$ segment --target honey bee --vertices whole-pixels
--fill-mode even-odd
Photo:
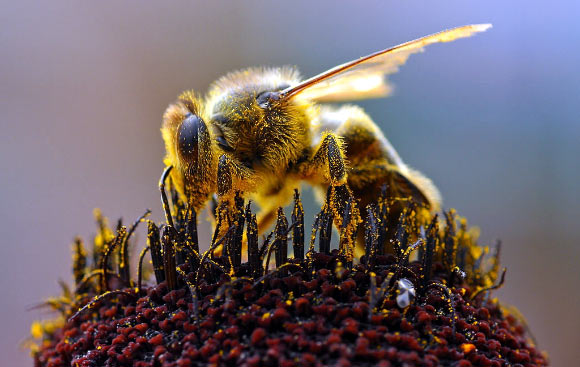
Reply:
[[[393,91],[385,76],[398,70],[411,54],[422,51],[426,45],[467,37],[490,28],[489,23],[459,27],[443,31],[389,48],[335,67],[303,81],[295,68],[252,68],[228,74],[214,82],[205,97],[187,90],[165,112],[161,129],[166,149],[165,164],[174,168],[170,174],[175,186],[194,210],[198,211],[204,207],[211,196],[217,193],[221,200],[231,200],[237,191],[260,205],[259,227],[262,232],[274,218],[278,207],[285,205],[291,200],[294,189],[304,181],[319,189],[336,188],[355,198],[358,208],[364,208],[381,194],[381,187],[387,187],[386,197],[407,197],[433,212],[438,211],[441,204],[440,194],[429,178],[405,164],[373,120],[359,107],[352,105],[335,106],[326,103],[387,96]],[[333,211],[340,212],[344,207],[344,198],[335,200]],[[334,223],[340,228],[340,219]]]

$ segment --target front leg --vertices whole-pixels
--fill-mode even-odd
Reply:
[[[217,192],[220,200],[229,199],[233,194],[233,180],[234,168],[230,159],[224,154],[219,159],[217,174]]]
[[[223,153],[218,160],[217,175],[217,199],[214,203],[213,207],[215,224],[215,232],[212,240],[212,244],[220,239],[227,234],[231,226],[235,225],[239,219],[240,210],[239,200],[241,199],[243,208],[243,199],[236,183],[240,181],[240,174],[233,161]],[[219,245],[214,252],[221,254],[223,245]]]

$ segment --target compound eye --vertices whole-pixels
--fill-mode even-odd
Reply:
[[[178,131],[178,150],[180,155],[185,159],[189,159],[190,161],[198,158],[198,151],[199,147],[198,140],[200,129],[206,128],[203,120],[196,115],[192,114],[188,114],[182,122]]]

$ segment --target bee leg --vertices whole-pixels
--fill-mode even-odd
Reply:
[[[338,136],[333,133],[328,132],[323,135],[320,143],[310,161],[306,162],[299,169],[299,173],[301,178],[325,188],[328,186],[332,186],[331,194],[327,199],[336,217],[342,215],[346,204],[353,195],[351,190],[347,185],[347,176],[345,160],[345,152],[342,141]]]
[[[218,240],[224,236],[228,235],[232,225],[237,222],[236,216],[239,211],[239,200],[241,199],[243,204],[243,200],[240,191],[234,186],[239,178],[239,174],[234,163],[226,154],[220,156],[218,163],[217,174],[217,195],[218,199],[214,208],[214,217],[216,224],[214,235],[214,241]],[[223,244],[216,247],[215,253],[221,254],[224,246],[229,242],[226,240]]]
[[[216,228],[216,234],[222,235],[229,227],[229,223],[232,219],[229,215],[234,205],[234,198],[232,186],[232,164],[230,160],[226,155],[222,155],[219,159],[217,173],[217,189],[218,199],[213,210],[214,219],[216,220],[216,226],[224,228]]]
[[[345,105],[339,108],[327,106],[322,106],[320,111],[321,129],[332,131],[340,136],[346,147],[346,159],[349,163],[348,172],[348,186],[355,197],[365,220],[368,225],[367,206],[382,201],[388,204],[388,211],[382,216],[388,218],[382,222],[386,225],[387,233],[381,237],[386,239],[380,246],[386,250],[390,245],[390,241],[395,235],[400,216],[410,203],[419,204],[421,217],[428,217],[426,207],[433,213],[439,209],[441,199],[437,190],[430,180],[420,173],[405,165],[394,148],[379,128],[365,112],[359,107]],[[359,256],[364,250],[364,225],[358,230],[357,249]]]
[[[219,160],[218,166],[217,183],[217,188],[218,194],[220,198],[226,197],[231,195],[232,189],[232,165],[230,160],[226,155],[222,155]]]
[[[159,184],[159,188],[161,195],[162,203],[163,207],[166,217],[166,221],[168,225],[174,227],[173,221],[169,204],[167,196],[165,190],[165,184],[168,176],[173,168],[173,166],[169,165],[171,166],[166,167],[160,179]]]
[[[328,184],[329,182],[332,186],[345,185],[347,177],[346,172],[344,148],[343,149],[342,142],[338,136],[332,133],[325,133],[322,137],[321,141],[313,157],[302,169],[302,176],[307,179],[311,178],[317,181],[324,176],[326,182],[318,182]]]
[[[328,171],[331,183],[333,186],[340,185],[346,183],[346,169],[344,159],[344,154],[340,145],[337,137],[333,134],[329,134],[324,138],[324,142],[326,146],[326,153],[328,165]]]
[[[324,205],[332,214],[334,224],[338,230],[341,236],[340,251],[346,257],[348,261],[352,260],[354,252],[354,244],[357,227],[361,221],[360,214],[355,197],[347,184],[347,170],[345,160],[345,149],[342,140],[335,133],[328,132],[323,135],[320,143],[310,161],[300,167],[302,178],[319,185],[323,187],[328,186],[327,197],[326,201]]]

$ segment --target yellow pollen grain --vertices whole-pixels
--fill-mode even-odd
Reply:
[[[31,328],[30,332],[32,336],[32,337],[37,339],[41,338],[43,334],[43,330],[42,325],[39,321],[34,321],[31,326]]]
[[[472,352],[476,349],[475,345],[474,345],[470,343],[462,343],[460,347],[462,351],[466,354],[468,354]]]

